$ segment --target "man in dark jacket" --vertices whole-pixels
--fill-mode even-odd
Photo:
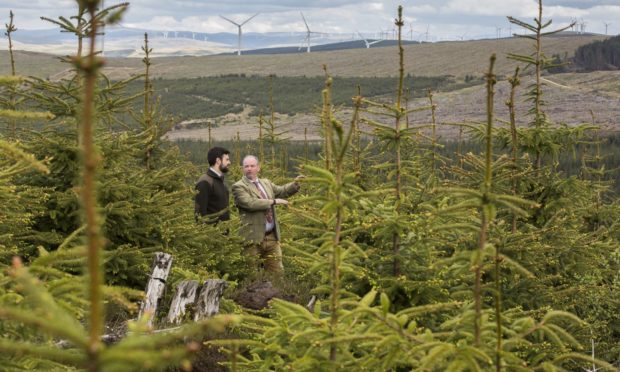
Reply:
[[[210,168],[197,182],[195,187],[198,192],[195,197],[195,212],[197,220],[204,216],[209,216],[207,222],[214,224],[220,221],[225,221],[230,219],[229,208],[229,192],[227,187],[224,182],[224,174],[228,171],[230,164],[229,151],[221,147],[213,147],[208,152],[207,157]]]

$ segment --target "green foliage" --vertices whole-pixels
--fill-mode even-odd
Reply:
[[[210,320],[185,327],[178,333],[144,336],[145,326],[138,324],[131,335],[109,349],[101,344],[104,317],[103,298],[131,311],[142,293],[127,286],[144,286],[149,253],[157,249],[187,257],[177,261],[180,267],[200,261],[203,276],[218,270],[214,258],[237,242],[233,238],[230,245],[216,244],[194,220],[191,205],[192,193],[185,182],[194,168],[180,160],[176,148],[162,145],[160,139],[165,123],[153,108],[140,131],[114,133],[104,128],[92,129],[95,123],[111,123],[133,98],[120,92],[127,82],[112,83],[104,77],[100,90],[95,90],[98,66],[93,48],[97,27],[110,12],[107,22],[119,16],[109,8],[96,12],[97,2],[79,2],[78,26],[89,36],[91,49],[85,59],[76,61],[78,74],[70,80],[53,83],[35,80],[20,93],[31,107],[42,107],[57,113],[54,125],[35,121],[33,128],[48,127],[40,132],[20,128],[19,135],[23,145],[2,140],[3,155],[0,160],[2,172],[0,194],[11,206],[2,210],[3,228],[2,262],[5,267],[12,255],[24,257],[30,267],[24,269],[19,258],[14,257],[9,279],[2,275],[2,307],[0,325],[3,330],[1,364],[24,368],[56,368],[60,366],[93,370],[164,369],[167,365],[186,363],[188,355],[199,349],[198,344],[182,342],[184,338],[205,334],[235,320],[229,317],[222,320]],[[48,114],[36,116],[26,112],[11,118],[48,118]],[[108,286],[102,282],[100,259],[104,262]],[[65,123],[76,123],[80,135]],[[214,250],[202,252],[209,245],[215,246]],[[67,344],[65,348],[58,347],[57,341]],[[2,79],[11,84],[18,79]],[[105,243],[101,237],[100,227],[106,237]],[[231,256],[233,265],[240,261]],[[154,352],[165,348],[165,353]]]
[[[0,211],[0,266],[9,262],[12,255],[18,254],[21,249],[26,245],[24,242],[32,232],[31,227],[32,220],[44,212],[41,205],[46,200],[46,195],[40,188],[32,187],[20,187],[15,181],[21,173],[31,170],[45,174],[50,172],[47,166],[48,158],[39,161],[34,156],[23,149],[23,145],[15,141],[5,140],[4,136],[0,136],[0,192],[0,197],[3,207]],[[10,115],[16,119],[37,116],[39,113],[27,112],[19,112],[19,115]],[[22,78],[6,77],[1,80],[11,86]],[[0,111],[0,118],[4,112]],[[11,128],[12,133],[15,128]]]
[[[63,289],[57,280],[47,281],[46,288],[31,274],[16,261],[10,272],[15,287],[2,295],[3,306],[0,310],[0,319],[7,320],[23,324],[26,329],[19,329],[19,334],[23,335],[27,329],[37,330],[24,340],[3,338],[0,342],[3,364],[24,365],[5,359],[9,355],[17,355],[27,358],[27,364],[33,368],[74,368],[81,369],[92,368],[92,354],[89,350],[87,333],[83,326],[67,308],[76,308],[74,303],[71,307],[62,297],[72,299],[66,293],[73,281],[73,293],[83,290],[84,286],[76,286],[75,279],[64,281]],[[111,371],[133,369],[165,370],[165,365],[186,363],[190,355],[200,349],[196,342],[184,343],[182,338],[223,331],[224,327],[237,321],[236,317],[225,316],[188,325],[174,332],[144,335],[145,325],[138,323],[129,324],[132,333],[116,344],[110,347],[100,346],[98,351],[99,359],[97,370]],[[69,344],[60,349],[54,340],[59,338]],[[8,301],[8,294],[12,294],[13,301]],[[82,306],[88,302],[82,301]]]
[[[604,144],[590,125],[572,128],[555,123],[543,113],[542,84],[530,86],[530,127],[516,130],[517,116],[509,118],[512,128],[506,130],[494,113],[493,66],[487,71],[487,122],[483,125],[470,127],[473,135],[470,143],[440,144],[432,133],[437,120],[431,93],[429,106],[408,107],[403,98],[410,81],[402,73],[390,85],[397,88],[394,100],[371,100],[368,88],[350,91],[328,73],[313,94],[323,99],[321,112],[324,140],[321,144],[290,144],[272,119],[266,119],[263,143],[234,141],[225,144],[239,158],[246,153],[268,152],[264,174],[279,182],[294,167],[305,175],[302,191],[280,215],[288,286],[300,281],[297,303],[314,294],[316,301],[307,306],[274,298],[269,309],[251,313],[224,300],[221,310],[235,313],[153,334],[144,321],[128,322],[129,334],[111,346],[101,344],[103,321],[130,317],[141,294],[154,250],[173,254],[175,265],[166,285],[171,289],[181,280],[219,276],[240,283],[248,279],[234,209],[231,221],[213,226],[195,222],[192,205],[193,183],[201,172],[182,157],[180,149],[192,149],[196,163],[204,166],[205,143],[184,142],[178,147],[161,139],[171,122],[165,112],[166,98],[154,99],[149,76],[149,48],[145,38],[145,81],[111,82],[98,73],[93,49],[75,65],[80,75],[55,83],[33,80],[14,92],[23,101],[8,110],[20,113],[0,141],[0,268],[0,365],[13,369],[161,370],[191,367],[191,359],[203,342],[226,351],[230,370],[578,370],[595,366],[612,371],[620,353],[617,293],[620,289],[620,204],[613,194],[605,151],[614,145],[614,137]],[[257,87],[248,97],[275,112],[290,81],[272,77],[273,91],[259,78],[228,77],[235,85],[246,79]],[[81,1],[77,26],[96,34],[94,2]],[[354,97],[352,118],[347,124],[335,119],[341,94]],[[517,57],[539,73],[550,66],[538,46],[534,55]],[[407,127],[407,117],[431,109],[430,123]],[[538,43],[545,27],[541,9],[534,26],[519,22],[537,35],[529,37]],[[24,107],[54,113],[49,122],[36,115],[25,121]],[[358,125],[363,120],[373,128],[373,136],[364,141]],[[392,119],[394,126],[377,124],[376,114]],[[0,79],[8,88],[23,80],[13,77]],[[227,180],[240,177],[240,170],[233,166]],[[513,91],[518,88],[518,69],[513,78]],[[588,349],[594,339],[596,358]],[[401,11],[395,25],[402,27]]]
[[[297,238],[289,244],[293,263],[307,268],[303,271],[316,282],[315,290],[320,302],[310,309],[274,300],[269,319],[246,317],[245,325],[258,331],[253,339],[213,342],[230,348],[231,367],[247,370],[260,369],[330,370],[343,368],[441,370],[538,370],[577,369],[592,364],[611,370],[616,348],[606,341],[599,341],[595,359],[581,353],[591,338],[617,340],[616,322],[607,310],[616,306],[613,300],[598,302],[604,294],[617,289],[617,240],[609,241],[609,232],[618,229],[609,219],[602,231],[587,227],[596,203],[601,203],[602,184],[560,174],[555,165],[543,167],[540,161],[533,162],[525,151],[544,154],[556,161],[581,141],[590,127],[552,126],[538,105],[531,112],[544,131],[516,131],[516,158],[500,153],[511,140],[511,132],[494,128],[493,95],[489,93],[487,125],[475,129],[484,151],[481,155],[469,153],[456,160],[445,159],[446,167],[431,173],[438,149],[429,137],[417,142],[419,128],[404,129],[400,135],[398,106],[367,102],[373,115],[384,109],[397,123],[396,128],[375,124],[380,151],[364,155],[361,175],[353,160],[349,133],[355,131],[355,113],[348,128],[331,118],[331,83],[328,79],[322,116],[326,139],[323,152],[325,165],[305,165],[307,196],[294,213],[306,223],[290,227]],[[393,237],[398,236],[401,275],[393,276]],[[591,295],[573,293],[574,285],[586,278],[592,286],[577,286]],[[350,154],[337,161],[342,137]],[[533,105],[540,104],[541,88],[532,88]],[[402,193],[396,193],[398,173],[405,178]],[[399,171],[397,153],[400,148],[405,160]],[[491,93],[494,78],[491,71],[487,77]],[[452,177],[440,178],[450,171]]]
[[[533,104],[528,112],[531,116],[530,127],[525,134],[527,141],[520,141],[518,145],[527,147],[528,151],[535,154],[535,164],[537,168],[541,167],[543,155],[554,155],[559,144],[554,139],[555,131],[548,128],[553,125],[544,111],[545,102],[543,98],[543,84],[541,77],[543,72],[552,68],[556,68],[560,65],[554,63],[554,60],[547,57],[542,49],[542,37],[559,33],[573,26],[572,24],[556,30],[547,31],[553,21],[543,21],[543,9],[542,0],[538,0],[538,14],[532,25],[512,17],[508,17],[509,22],[523,28],[532,33],[518,36],[532,40],[533,52],[529,55],[508,54],[508,58],[521,62],[525,64],[525,70],[534,68],[535,82],[530,85],[526,94],[527,100]],[[570,138],[566,136],[561,138]],[[584,129],[576,128],[583,131]]]

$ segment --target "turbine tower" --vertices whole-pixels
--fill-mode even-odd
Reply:
[[[238,50],[237,55],[241,55],[242,39],[242,26],[258,15],[260,13],[257,13],[252,16],[241,23],[240,24],[233,21],[221,15],[220,16],[220,17],[237,26],[238,28]]]
[[[366,44],[366,48],[369,49],[371,45],[378,43],[383,40],[381,40],[381,39],[370,42],[366,39],[363,37],[361,33],[357,32],[360,37],[365,43]]]
[[[300,12],[302,18],[304,22],[305,26],[307,30],[307,34],[305,39],[304,40],[307,44],[307,53],[310,53],[311,49],[310,43],[311,35],[312,33],[316,33],[318,32],[311,31],[305,18],[302,12]]]

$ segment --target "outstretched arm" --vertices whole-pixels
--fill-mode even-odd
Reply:
[[[299,178],[304,176],[298,176],[294,181],[281,186],[270,183],[274,193],[275,198],[286,198],[293,195],[299,191],[300,187],[298,182]]]

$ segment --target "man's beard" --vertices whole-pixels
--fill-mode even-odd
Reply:
[[[229,167],[227,166],[223,167],[220,167],[220,171],[223,173],[227,173],[229,169]]]

